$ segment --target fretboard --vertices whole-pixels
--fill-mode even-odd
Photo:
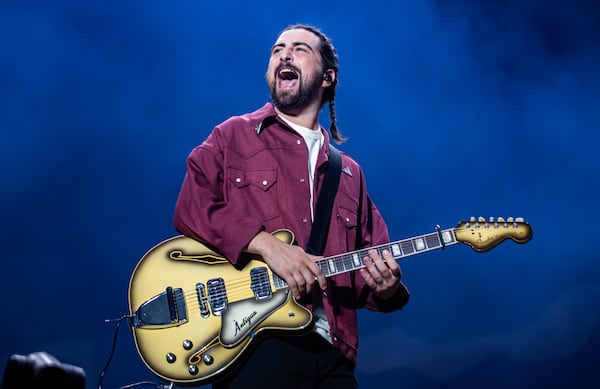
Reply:
[[[376,250],[380,256],[384,250],[389,251],[396,260],[441,248],[458,243],[453,229],[437,230],[436,232],[398,241],[371,247],[347,253],[337,255],[321,259],[316,262],[327,278],[328,277],[347,272],[352,271],[365,267],[364,260],[370,250]],[[273,273],[273,280],[275,287],[279,289],[287,287],[287,283],[281,278]]]

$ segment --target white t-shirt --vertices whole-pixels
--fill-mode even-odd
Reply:
[[[310,198],[311,220],[314,221],[314,209],[313,204],[314,180],[318,155],[324,141],[324,136],[321,131],[315,131],[291,122],[280,116],[284,121],[304,138],[308,151],[308,167],[310,190]],[[320,289],[316,288],[313,293],[313,314],[315,318],[315,324],[314,331],[331,343],[330,328],[322,303],[322,294]]]
[[[313,206],[314,200],[313,196],[314,190],[314,180],[318,155],[324,141],[324,136],[321,131],[315,131],[291,122],[280,116],[286,123],[301,135],[304,139],[308,149],[308,167],[310,191],[310,198],[311,220],[314,221],[314,211]]]

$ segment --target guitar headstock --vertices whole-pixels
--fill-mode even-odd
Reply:
[[[510,217],[506,219],[499,217],[495,219],[491,217],[487,220],[481,216],[477,219],[472,216],[469,221],[463,221],[458,224],[454,230],[457,241],[467,244],[472,247],[475,251],[484,252],[493,248],[505,240],[510,239],[521,244],[528,242],[532,237],[533,232],[531,226],[521,218],[516,218]]]

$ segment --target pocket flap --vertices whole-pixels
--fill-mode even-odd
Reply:
[[[355,227],[356,227],[358,223],[357,220],[357,214],[354,212],[342,207],[338,207],[338,215],[348,228]]]
[[[246,170],[235,168],[230,168],[231,172],[230,179],[236,187],[241,188],[250,185],[265,191],[272,187],[275,184],[277,176],[277,169]]]

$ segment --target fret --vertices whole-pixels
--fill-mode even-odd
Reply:
[[[425,237],[425,241],[427,245],[428,248],[436,248],[441,246],[441,243],[437,234],[431,234],[426,236]]]
[[[343,255],[339,255],[335,257],[335,262],[338,273],[341,273],[346,271],[346,268],[344,259]]]
[[[426,249],[425,242],[422,237],[417,238],[413,239],[413,241],[415,249],[417,252],[422,251],[425,249]]]
[[[393,256],[393,257],[397,258],[402,256],[401,246],[399,244],[395,243],[390,246],[391,248],[391,252]]]
[[[415,251],[412,241],[411,239],[403,241],[399,244],[401,244],[402,251],[407,255],[413,254]]]
[[[343,260],[345,269],[347,270],[351,270],[354,268],[352,260],[352,256],[348,255],[343,255]]]
[[[276,289],[280,289],[286,287],[287,287],[287,283],[280,277],[277,274],[273,273],[272,272],[273,282],[274,286],[275,284]]]
[[[445,244],[450,244],[454,242],[455,242],[454,237],[451,231],[449,230],[444,230],[446,231],[442,231],[442,238]]]
[[[328,268],[330,272],[331,273],[335,273],[336,268],[334,263],[332,259],[328,259],[327,262]]]

